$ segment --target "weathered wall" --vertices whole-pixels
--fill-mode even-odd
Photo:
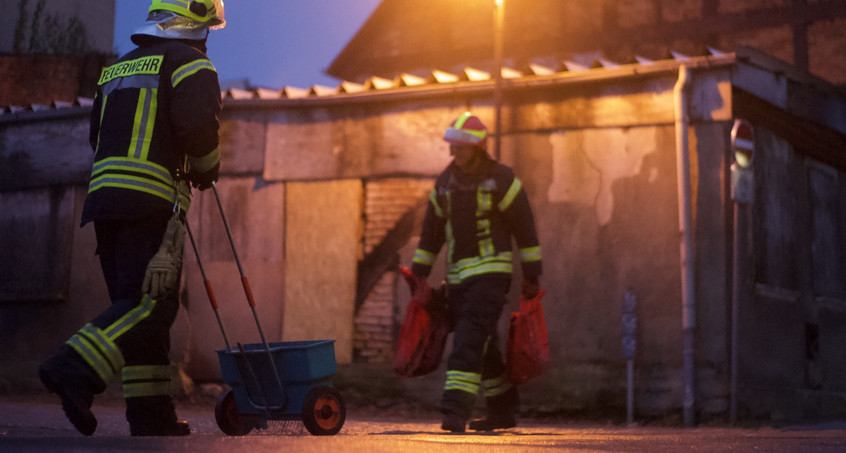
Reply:
[[[533,202],[542,243],[545,270],[542,282],[549,292],[545,299],[550,333],[550,346],[557,360],[552,373],[534,385],[544,386],[548,396],[531,403],[557,406],[569,410],[589,411],[592,405],[617,406],[623,405],[625,362],[621,359],[620,328],[623,295],[630,289],[638,298],[639,327],[637,365],[643,379],[640,389],[639,407],[645,412],[670,405],[680,397],[678,373],[681,363],[681,313],[678,247],[678,217],[675,181],[674,129],[670,126],[660,127],[608,128],[521,134],[509,140],[519,152],[518,171]]]
[[[501,158],[522,179],[536,215],[546,271],[542,278],[553,359],[549,373],[526,385],[522,401],[534,411],[564,414],[625,413],[625,361],[621,358],[620,331],[623,295],[629,290],[637,297],[638,347],[635,359],[637,415],[667,415],[682,407],[682,315],[674,87],[676,71],[643,73],[603,70],[603,78],[573,78],[519,85],[508,91],[504,112]],[[364,297],[357,293],[369,257],[394,238],[398,227],[385,226],[412,211],[415,197],[449,161],[448,148],[441,138],[445,126],[467,108],[493,125],[493,110],[487,97],[466,84],[397,96],[374,94],[314,100],[225,102],[221,145],[223,174],[218,188],[241,260],[252,287],[264,333],[269,341],[335,338],[338,362],[386,357],[385,335],[400,322],[409,296],[403,282],[389,271],[394,262],[409,264],[417,239],[411,231],[389,250],[388,265]],[[702,418],[725,416],[728,399],[731,244],[731,206],[728,183],[729,135],[735,106],[732,79],[749,73],[711,63],[695,68],[688,92],[696,308],[696,408]],[[842,391],[835,381],[843,372],[835,353],[843,335],[831,321],[843,317],[833,306],[845,286],[832,278],[800,287],[800,303],[765,303],[746,306],[742,357],[749,365],[741,376],[752,402],[767,388],[795,390],[791,408],[806,389],[813,398]],[[38,332],[37,342],[18,348],[24,329],[9,330],[0,336],[7,351],[43,357],[101,307],[105,298],[93,249],[93,231],[62,224],[73,232],[67,303],[0,306],[0,324],[46,318],[53,330]],[[259,340],[212,192],[196,195],[189,219],[231,343]],[[194,379],[216,379],[219,375],[213,351],[223,343],[203,288],[196,261],[189,249],[186,256],[185,303],[174,330],[174,357]],[[48,122],[15,123],[2,129],[0,156],[11,164],[10,177],[31,167],[17,149],[31,146],[48,156],[60,138],[43,132]],[[844,207],[834,201],[842,188],[829,170],[815,170],[813,203],[843,217]],[[77,221],[85,185],[76,176],[58,185],[73,187],[60,204],[64,223]],[[18,199],[29,191],[43,191],[43,184],[30,187],[5,186],[0,197],[4,209],[28,209]],[[779,223],[785,211],[776,197],[774,215],[761,215],[764,227],[798,241],[802,234]],[[819,214],[813,232],[826,245],[842,231]],[[781,258],[769,271],[790,284],[792,262]],[[408,380],[403,384],[412,392],[437,393],[430,381]],[[787,85],[776,77],[769,84],[772,99],[791,105],[779,90]],[[58,130],[83,130],[86,118],[58,121]],[[820,304],[809,305],[815,287],[832,294]],[[38,165],[32,180],[51,181],[51,175]],[[437,285],[444,274],[440,257],[430,282]],[[839,263],[840,255],[826,255],[812,264]],[[824,369],[823,381],[813,379],[814,361]],[[517,280],[506,312],[516,310]],[[67,150],[84,150],[79,133]],[[762,147],[780,152],[779,141],[763,141]],[[788,159],[778,165],[802,168],[801,162]],[[403,190],[394,200],[382,190]],[[805,347],[818,337],[819,351]],[[769,409],[776,405],[771,398],[761,403]],[[794,177],[776,172],[775,181]],[[23,140],[30,131],[37,140]],[[505,316],[499,328],[504,338]],[[68,173],[79,173],[76,163]]]
[[[75,185],[87,183],[87,177],[94,156],[87,142],[87,115],[70,116],[50,122],[24,122],[0,128],[0,212],[4,213],[0,221],[3,254],[7,267],[0,275],[0,303],[22,300],[69,301],[71,249],[79,217],[74,215],[78,203]]]
[[[624,406],[624,364],[620,357],[619,329],[622,295],[630,289],[638,296],[641,325],[638,359],[638,406],[645,412],[667,410],[680,402],[680,302],[672,88],[674,76],[647,80],[621,80],[615,83],[573,85],[515,92],[510,100],[516,107],[505,111],[502,160],[513,167],[525,185],[537,217],[545,265],[544,285],[554,360],[549,374],[533,383],[525,399],[528,405],[554,411],[607,410]],[[268,340],[334,338],[339,362],[352,360],[356,263],[365,255],[365,180],[405,176],[416,180],[435,177],[449,161],[448,148],[441,138],[444,126],[467,108],[492,125],[491,104],[470,94],[432,100],[284,108],[225,110],[221,145],[224,173],[219,190]],[[207,276],[213,285],[230,341],[256,341],[257,337],[211,192],[196,195],[190,216]],[[188,254],[185,274],[187,309],[180,316],[174,336],[175,354],[196,379],[217,377],[214,349],[223,345],[192,256]],[[692,95],[702,100],[692,116],[703,124],[692,129],[693,135],[726,111],[724,74],[718,72],[694,85]],[[707,141],[692,141],[696,162],[713,174],[722,164]],[[720,180],[696,180],[698,204],[720,206]],[[701,340],[716,350],[724,346],[725,337],[707,335]],[[699,284],[725,292],[725,278],[710,279]],[[384,277],[396,283],[399,299],[405,289],[400,279]],[[396,319],[406,301],[397,301]],[[709,261],[698,264],[704,268],[715,265]],[[403,250],[413,249],[415,238]],[[437,285],[441,274],[431,276]]]

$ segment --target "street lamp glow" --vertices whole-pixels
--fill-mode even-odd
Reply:
[[[494,140],[494,159],[499,160],[501,156],[501,132],[502,124],[501,117],[502,93],[503,44],[504,12],[504,0],[495,0],[494,35],[494,98],[495,123],[494,127],[495,131]]]

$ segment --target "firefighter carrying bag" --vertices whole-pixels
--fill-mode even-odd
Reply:
[[[540,290],[537,295],[529,301],[520,296],[520,311],[511,313],[509,321],[506,355],[506,364],[509,381],[515,385],[520,385],[541,374],[545,371],[549,360],[549,350],[548,337],[543,309],[541,300],[545,294],[545,290]]]
[[[447,335],[449,334],[449,325],[443,288],[435,290],[427,286],[424,291],[416,291],[416,283],[409,269],[400,265],[400,270],[411,290],[412,297],[407,308],[405,317],[397,340],[391,367],[401,376],[412,377],[426,375],[436,370],[440,364],[443,354]],[[418,298],[414,296],[419,294],[424,294]]]

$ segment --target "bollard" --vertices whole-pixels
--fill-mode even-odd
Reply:
[[[634,360],[636,349],[636,325],[637,323],[635,310],[636,306],[636,297],[631,291],[627,291],[624,296],[623,300],[622,321],[622,357],[627,360],[627,424],[632,425],[634,422]]]

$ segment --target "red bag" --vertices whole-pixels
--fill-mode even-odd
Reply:
[[[529,301],[520,296],[520,311],[511,313],[509,323],[506,356],[506,364],[509,381],[515,385],[520,385],[541,374],[545,371],[549,360],[549,350],[548,337],[541,300],[546,290],[540,290],[537,296]]]
[[[423,292],[425,300],[415,299],[416,289],[416,283],[409,269],[400,265],[400,270],[411,290],[412,296],[406,311],[406,315],[397,340],[391,367],[400,375],[407,377],[413,377],[425,375],[437,369],[441,362],[447,336],[449,332],[448,320],[445,312],[430,313],[425,306],[434,302],[445,305],[442,295],[427,286]],[[440,297],[440,301],[432,301]]]

